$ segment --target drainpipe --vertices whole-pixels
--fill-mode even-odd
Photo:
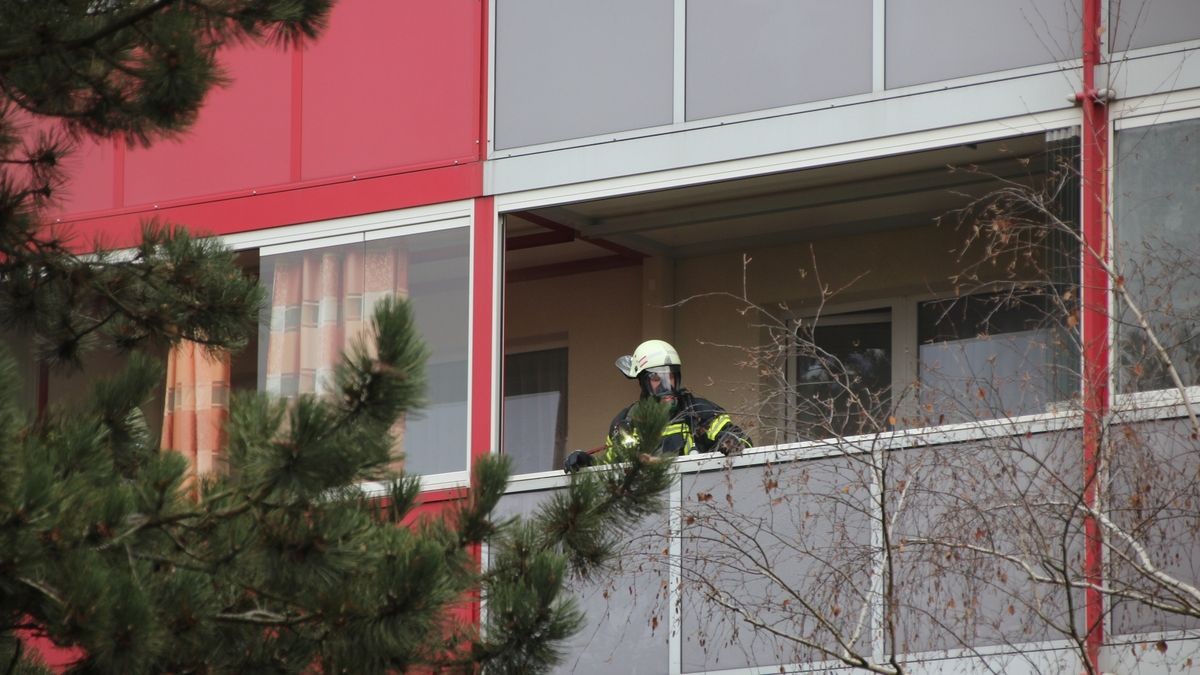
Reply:
[[[1082,110],[1081,194],[1082,198],[1082,318],[1083,375],[1082,384],[1085,504],[1090,509],[1100,504],[1099,482],[1104,428],[1109,409],[1110,367],[1110,279],[1104,268],[1111,254],[1108,235],[1108,129],[1107,90],[1096,89],[1095,76],[1101,60],[1100,44],[1102,31],[1101,0],[1083,0],[1082,43],[1082,90],[1075,95]],[[1090,587],[1085,593],[1086,653],[1092,672],[1100,673],[1100,654],[1104,639],[1104,596]],[[1095,517],[1085,518],[1085,577],[1091,585],[1100,585],[1103,577],[1103,534]]]

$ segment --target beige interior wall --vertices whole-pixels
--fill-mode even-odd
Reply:
[[[68,410],[74,405],[82,404],[90,399],[93,386],[98,380],[114,376],[124,368],[128,357],[111,350],[95,349],[87,353],[83,358],[83,365],[81,369],[50,369],[48,396],[51,408],[57,407],[61,410]],[[153,392],[151,400],[141,406],[152,437],[156,439],[161,432],[164,400],[161,385]],[[162,350],[154,349],[151,355],[162,363],[165,372],[165,355]]]
[[[709,255],[672,260],[652,259],[637,267],[511,284],[506,287],[506,348],[509,352],[564,346],[569,348],[568,449],[593,447],[601,442],[613,414],[636,398],[636,385],[620,377],[611,364],[617,356],[630,352],[643,338],[669,339],[681,354],[686,388],[727,408],[759,443],[776,442],[763,434],[755,435],[754,412],[759,410],[760,372],[749,366],[742,346],[761,344],[765,318],[740,311],[744,304],[724,294],[741,295],[744,277],[749,296],[760,305],[783,317],[778,303],[785,303],[791,312],[805,314],[820,310],[820,287],[832,289],[824,310],[870,309],[870,301],[917,295],[950,294],[956,286],[951,277],[961,271],[962,232],[956,228],[926,225],[873,233],[751,249],[734,248]]]
[[[637,397],[637,385],[621,376],[614,366],[616,358],[631,351],[641,339],[642,307],[642,269],[635,266],[624,268],[509,284],[505,288],[505,314],[504,319],[506,352],[516,352],[567,346],[568,350],[568,393],[567,450],[592,448],[602,444],[613,416]]]
[[[758,408],[759,372],[746,365],[746,353],[740,346],[761,344],[765,317],[739,311],[745,304],[719,294],[742,294],[744,276],[748,297],[777,316],[784,316],[780,302],[796,313],[816,312],[821,306],[821,287],[835,291],[826,301],[826,309],[903,295],[947,292],[954,287],[949,278],[960,266],[957,255],[950,252],[961,245],[961,234],[952,228],[933,225],[748,250],[736,250],[676,261],[676,298],[683,303],[675,312],[676,346],[684,363],[684,383],[690,390],[727,408],[755,436],[755,423],[750,413]],[[759,434],[755,442],[772,442]]]

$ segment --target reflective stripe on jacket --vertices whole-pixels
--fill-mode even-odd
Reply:
[[[661,454],[674,455],[685,455],[695,452],[711,452],[718,449],[718,441],[724,436],[731,435],[740,449],[751,446],[750,439],[734,424],[724,409],[709,400],[697,397],[683,389],[679,398],[679,410],[664,428],[661,435],[662,441],[656,451]],[[606,451],[603,456],[604,462],[614,462],[617,456],[616,447],[632,448],[638,444],[638,438],[629,415],[633,406],[630,405],[617,414],[612,423],[606,441]]]

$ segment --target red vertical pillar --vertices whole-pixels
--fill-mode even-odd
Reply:
[[[1099,472],[1105,420],[1109,409],[1110,355],[1110,290],[1106,264],[1111,254],[1108,229],[1108,115],[1106,98],[1096,87],[1095,72],[1100,62],[1100,38],[1102,31],[1101,0],[1083,0],[1083,90],[1076,95],[1082,107],[1082,150],[1081,173],[1083,254],[1082,264],[1083,418],[1085,504],[1091,509],[1099,504]],[[1100,651],[1104,641],[1104,598],[1099,591],[1088,589],[1085,595],[1087,631],[1087,657],[1094,671],[1099,672]],[[1103,569],[1103,534],[1096,519],[1088,515],[1085,521],[1085,577],[1092,586],[1101,584]]]
[[[492,411],[492,390],[494,359],[493,334],[495,294],[494,271],[496,224],[492,197],[482,197],[475,200],[472,236],[473,244],[472,284],[471,389],[470,451],[472,459],[491,453]]]
[[[495,308],[495,264],[496,218],[494,212],[494,199],[489,196],[475,199],[472,235],[472,269],[471,350],[470,429],[469,433],[471,463],[492,451],[493,410],[492,391],[495,354],[493,343]],[[476,595],[472,600],[472,618],[477,625],[480,621],[480,598]],[[481,560],[481,550],[471,551],[477,560]]]

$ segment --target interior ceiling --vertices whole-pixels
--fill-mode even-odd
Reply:
[[[809,169],[556,206],[530,211],[506,214],[506,268],[513,280],[636,263],[642,255],[685,257],[707,254],[734,246],[760,246],[926,224],[966,203],[970,196],[983,194],[1001,179],[1027,181],[1042,170],[1042,160],[1034,158],[1046,148],[1042,134]]]

